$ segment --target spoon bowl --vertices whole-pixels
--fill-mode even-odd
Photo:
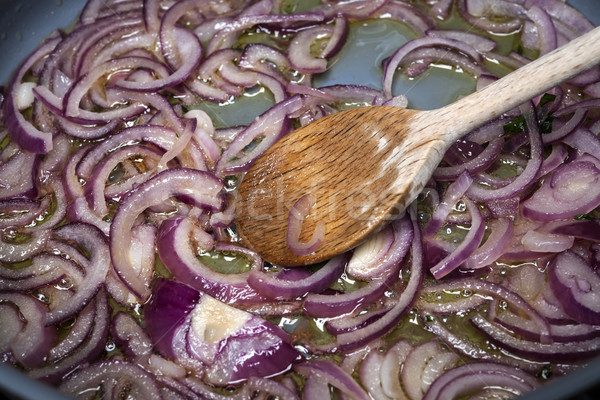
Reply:
[[[397,107],[373,106],[349,109],[323,117],[289,134],[274,144],[257,159],[242,181],[236,206],[237,218],[236,227],[245,245],[261,254],[265,260],[280,266],[308,265],[325,260],[357,246],[371,233],[398,217],[423,189],[448,148],[459,139],[474,129],[597,64],[600,60],[600,28],[596,28],[566,45],[530,63],[476,92],[440,109],[427,111],[410,110]],[[299,241],[307,242],[319,223],[324,223],[324,237],[318,248],[309,254],[298,254],[288,247],[287,234],[290,210],[299,199],[310,194],[316,201],[303,221]]]

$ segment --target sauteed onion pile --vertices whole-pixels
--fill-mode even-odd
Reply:
[[[207,399],[431,399],[515,397],[582,366],[600,352],[600,66],[583,74],[470,133],[452,147],[417,201],[400,217],[357,248],[319,265],[288,269],[266,263],[240,241],[235,232],[236,189],[250,165],[268,146],[295,128],[343,108],[365,105],[411,106],[411,92],[398,93],[398,81],[415,82],[441,68],[470,78],[479,88],[594,27],[583,15],[560,0],[386,0],[314,1],[89,0],[72,30],[52,33],[19,67],[3,93],[0,143],[0,360],[80,398]],[[354,28],[363,24],[397,24],[414,36],[383,56],[378,87],[354,84],[319,85],[319,78],[336,66]],[[249,122],[231,123],[223,115],[241,113],[257,99],[266,105]],[[290,245],[302,249],[291,234]]]

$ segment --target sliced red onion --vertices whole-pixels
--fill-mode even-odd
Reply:
[[[118,86],[133,90],[146,91],[155,91],[168,86],[174,86],[184,81],[190,75],[200,62],[202,55],[202,47],[197,37],[192,33],[186,29],[176,27],[175,32],[177,40],[178,52],[183,61],[177,70],[168,76],[148,82],[137,83],[124,80],[119,82]]]
[[[173,381],[169,378],[178,379],[183,379],[188,373],[186,369],[182,366],[172,361],[162,357],[156,354],[150,354],[147,366],[145,368],[154,373],[157,377],[164,376],[169,382]],[[137,329],[141,335],[141,328],[138,325]],[[157,378],[158,381],[161,382],[161,378]]]
[[[289,114],[297,112],[302,109],[304,103],[301,97],[296,95],[279,103],[255,119],[244,131],[240,132],[229,146],[223,153],[216,167],[217,176],[222,176],[247,169],[252,162],[268,147],[283,135],[289,131],[289,122],[287,118]],[[261,139],[260,143],[251,151],[244,153],[245,148],[258,138]]]
[[[106,123],[111,120],[116,119],[125,120],[140,114],[146,110],[146,106],[138,103],[134,103],[128,106],[101,112],[92,111],[81,108],[81,102],[85,95],[102,76],[116,72],[120,70],[135,68],[138,61],[134,56],[129,58],[117,59],[108,61],[95,67],[82,77],[74,84],[65,97],[64,102],[64,116],[73,121],[92,124],[101,123]]]
[[[111,327],[111,336],[119,348],[129,357],[136,360],[137,364],[145,364],[151,355],[153,348],[153,344],[148,335],[135,320],[131,315],[121,311],[114,316]]]
[[[496,189],[487,189],[480,185],[472,185],[466,194],[473,200],[478,201],[497,200],[506,199],[522,193],[535,179],[542,164],[543,159],[542,154],[543,149],[541,136],[534,109],[531,105],[527,104],[520,107],[526,122],[527,128],[529,132],[530,152],[530,158],[523,172],[510,183],[503,187]]]
[[[568,221],[561,221],[553,224],[551,223],[548,229],[549,233],[560,235],[571,236],[596,242],[600,242],[600,222],[587,220],[573,221],[566,220]]]
[[[71,272],[79,273],[78,266],[71,261],[57,255],[42,253],[33,257],[30,265],[17,269],[3,266],[0,270],[0,276],[2,279],[0,282],[0,290],[15,291],[26,291],[40,288],[61,282]]]
[[[505,1],[501,1],[497,6],[492,2],[485,0],[458,0],[457,5],[458,10],[461,16],[467,20],[471,24],[485,31],[501,34],[505,34],[517,31],[521,27],[522,23],[520,19],[514,17],[520,17],[525,13],[525,9],[519,4]],[[497,13],[511,18],[506,21],[496,21],[493,17]]]
[[[377,351],[370,351],[361,364],[359,370],[359,377],[363,387],[368,391],[370,397],[374,398],[376,400],[388,400],[382,388],[380,372],[384,357]]]
[[[452,369],[445,373],[433,383],[425,394],[422,400],[438,400],[456,398],[464,394],[476,392],[491,387],[498,387],[504,390],[511,395],[522,395],[531,391],[540,386],[536,378],[516,368],[494,363],[468,363]]]
[[[552,150],[549,156],[545,158],[541,168],[538,173],[538,177],[541,177],[553,171],[559,166],[563,164],[568,154],[566,146],[561,143],[552,145]]]
[[[491,232],[486,241],[467,258],[462,264],[461,269],[469,270],[478,269],[490,265],[501,257],[510,244],[514,230],[513,225],[511,220],[507,218],[493,219],[488,224]]]
[[[575,33],[582,34],[594,28],[592,23],[579,11],[574,8],[570,7],[565,3],[552,0],[525,0],[524,6],[530,7],[534,4],[542,8],[554,18],[569,26]]]
[[[448,289],[443,282],[442,284],[428,286],[422,289],[420,297],[416,304],[417,308],[421,311],[444,315],[451,314],[455,314],[476,309],[489,301],[489,297],[462,291],[464,292],[454,295],[451,301],[447,300],[444,295],[455,292]]]
[[[54,228],[62,222],[66,215],[67,211],[67,202],[65,188],[61,180],[57,176],[53,176],[46,179],[44,183],[41,186],[40,195],[44,196],[42,200],[45,207],[42,214],[37,217],[35,222],[27,225],[22,228],[24,233],[32,233],[39,230]],[[50,202],[45,202],[47,198]]]
[[[104,140],[91,148],[77,166],[77,174],[87,180],[92,174],[93,170],[101,161],[104,157],[120,148],[125,144],[140,144],[143,142],[151,143],[163,149],[167,150],[173,147],[177,140],[176,132],[170,127],[159,125],[138,125],[123,129],[119,133]]]
[[[304,304],[304,308],[309,315],[323,317],[333,317],[352,312],[366,306],[381,297],[391,283],[397,279],[401,261],[407,253],[413,238],[413,228],[408,218],[404,218],[393,223],[395,236],[393,248],[388,254],[386,261],[391,267],[388,274],[382,277],[373,279],[365,286],[349,293],[332,295],[322,294],[309,294],[306,298]]]
[[[565,312],[573,319],[580,322],[596,325],[600,325],[600,310],[598,298],[600,291],[600,277],[584,259],[571,251],[566,251],[557,255],[550,264],[549,269],[549,282],[556,296]]]
[[[387,61],[385,66],[383,86],[385,95],[391,98],[392,94],[392,85],[395,72],[398,67],[406,56],[416,49],[438,46],[447,49],[459,51],[470,56],[475,60],[481,60],[481,55],[477,51],[468,45],[456,40],[441,38],[432,38],[426,37],[424,38],[419,38],[408,42],[397,50]]]
[[[112,263],[116,272],[123,281],[133,292],[137,296],[141,298],[147,298],[149,291],[145,283],[136,275],[135,270],[131,265],[130,256],[128,251],[131,241],[131,231],[139,215],[147,208],[161,203],[173,197],[179,198],[198,207],[216,210],[221,208],[222,204],[221,190],[223,186],[220,180],[205,172],[191,169],[177,168],[163,171],[134,189],[121,201],[111,225],[110,236],[110,247]]]
[[[268,377],[286,372],[299,357],[299,353],[290,345],[291,339],[283,330],[253,315],[225,304],[207,295],[202,294],[183,284],[172,280],[158,279],[153,288],[153,295],[145,310],[146,325],[153,342],[170,357],[177,356],[183,352],[190,358],[198,360],[205,365],[204,376],[207,382],[217,385],[227,385],[246,380],[252,377]],[[185,335],[178,334],[185,331]]]
[[[27,372],[29,376],[35,379],[43,379],[55,382],[60,382],[65,375],[82,364],[98,357],[105,348],[109,327],[109,308],[106,293],[101,289],[88,307],[95,307],[95,312],[94,325],[91,331],[82,344],[71,354],[52,363]]]
[[[157,231],[156,226],[143,224],[135,226],[132,231],[131,242],[129,249],[129,259],[137,277],[148,287],[154,275],[155,249],[155,242]],[[136,296],[127,288],[118,277],[114,270],[111,270],[109,274],[106,278],[106,288],[114,300],[123,305],[134,305],[138,301]]]
[[[81,223],[72,223],[67,225],[62,226],[54,231],[54,235],[59,239],[76,243],[88,254],[89,262],[84,266],[85,270],[85,278],[76,289],[76,293],[70,298],[67,304],[63,304],[58,308],[50,310],[47,317],[47,324],[54,324],[65,320],[73,316],[88,304],[103,284],[110,267],[110,255],[107,241],[102,232],[93,226]]]
[[[537,373],[545,364],[544,362],[538,362],[529,359],[515,358],[514,355],[490,352],[487,349],[479,347],[469,340],[448,330],[438,319],[430,316],[420,315],[423,322],[429,331],[435,335],[458,353],[470,359],[475,359],[481,361],[486,361],[495,362],[516,367],[522,370],[533,373]]]
[[[472,175],[485,170],[486,169],[491,166],[500,153],[504,142],[501,138],[495,138],[489,142],[487,147],[477,156],[461,164],[447,167],[437,167],[433,174],[433,177],[438,180],[453,180],[458,178],[465,171]]]
[[[298,279],[288,279],[287,275],[279,274],[271,274],[255,269],[250,272],[247,280],[249,285],[263,295],[272,299],[292,299],[301,297],[310,292],[315,293],[320,293],[329,287],[334,281],[340,277],[343,272],[349,257],[348,255],[342,255],[334,257],[330,260],[317,271],[305,277]]]
[[[2,218],[0,221],[0,228],[5,228],[13,226],[22,226],[27,225],[34,221],[42,213],[44,209],[48,207],[49,198],[45,197],[40,201],[25,199],[20,199],[0,200],[0,211]]]
[[[554,325],[550,324],[550,333],[554,341],[559,342],[565,342],[580,341],[600,336],[600,326],[581,324]],[[504,311],[495,316],[494,321],[500,324],[504,327],[530,340],[536,340],[539,336],[539,332],[531,321],[509,311]]]
[[[312,372],[307,375],[303,393],[303,399],[308,400],[313,400],[326,399],[327,397],[331,397],[329,385],[327,381],[322,380],[319,374],[315,372]]]
[[[525,233],[521,239],[521,242],[525,249],[536,252],[545,253],[558,253],[570,249],[573,245],[575,239],[571,236],[559,235],[547,233],[532,230]]]
[[[84,194],[94,214],[103,216],[108,214],[109,211],[106,202],[107,195],[106,191],[110,188],[118,187],[124,185],[120,182],[107,186],[110,177],[116,167],[127,162],[130,158],[134,157],[143,158],[145,163],[152,165],[160,164],[161,156],[159,152],[154,149],[140,146],[125,146],[113,152],[101,161],[96,167],[92,174],[87,179],[84,189]],[[147,174],[143,173],[135,176],[140,176],[147,179]],[[125,192],[128,190],[121,190]]]
[[[158,254],[164,264],[177,279],[190,285],[196,289],[206,293],[226,303],[233,304],[258,303],[267,299],[249,285],[247,281],[249,271],[237,274],[223,274],[215,271],[206,266],[197,258],[195,250],[190,239],[196,234],[203,234],[189,218],[179,217],[165,221],[161,226],[157,240],[157,248]]]
[[[56,337],[56,330],[52,327],[46,327],[46,312],[44,304],[31,296],[21,293],[0,293],[0,303],[4,312],[0,316],[0,332],[2,339],[0,353],[5,354],[12,354],[18,362],[27,368],[33,368],[42,365]],[[13,311],[8,308],[14,306]]]
[[[553,129],[551,133],[546,134],[542,136],[543,142],[545,144],[553,143],[561,140],[574,131],[584,122],[589,111],[582,107],[577,109],[571,118],[567,121],[560,127],[556,127],[556,125],[553,125]],[[556,124],[556,121],[553,121],[553,124]]]
[[[397,298],[389,298],[382,296],[378,301],[373,304],[370,304],[369,307],[364,306],[360,307],[368,312],[361,313],[360,309],[355,311],[351,317],[337,318],[329,320],[325,323],[325,327],[330,334],[337,336],[343,333],[347,333],[362,329],[378,320],[391,310],[392,310],[397,303]]]
[[[129,362],[119,361],[106,361],[91,365],[76,371],[67,378],[60,386],[60,390],[64,392],[75,396],[83,392],[87,392],[91,390],[112,398],[126,396],[134,394],[150,400],[154,399],[158,400],[162,399],[160,392],[153,376],[138,366]]]
[[[600,195],[598,181],[600,177],[600,171],[593,160],[579,159],[563,165],[555,169],[550,178],[546,180],[538,190],[522,204],[522,212],[525,217],[542,221],[548,221],[556,219],[569,219],[589,212],[600,205]]]
[[[485,54],[491,51],[496,47],[497,43],[493,40],[487,37],[474,33],[460,30],[440,29],[431,29],[426,32],[426,36],[437,37],[442,37],[456,40],[470,44],[478,51]]]
[[[443,226],[444,222],[456,204],[466,192],[471,185],[473,180],[468,172],[463,172],[446,190],[442,199],[436,207],[430,219],[424,229],[423,232],[425,236],[432,236]]]
[[[27,72],[41,59],[47,56],[56,47],[61,38],[46,39],[21,65],[17,71],[7,91],[8,95],[3,104],[3,113],[6,119],[5,124],[13,140],[23,149],[35,153],[44,154],[48,152],[52,149],[52,132],[41,131],[29,122],[18,109],[16,100],[14,97],[17,85],[20,85]]]
[[[4,235],[0,235],[0,261],[3,262],[14,263],[24,261],[41,252],[49,239],[52,231],[46,229],[42,229],[32,233],[27,239],[27,241],[12,243],[14,242],[5,240]],[[4,232],[5,234],[9,232]]]
[[[380,373],[382,389],[387,396],[391,398],[402,400],[408,399],[401,384],[401,373],[404,361],[413,347],[405,340],[400,340],[387,350],[382,361]]]
[[[95,62],[95,57],[100,54],[102,50],[110,48],[124,39],[126,41],[132,37],[139,36],[141,25],[139,21],[139,13],[134,12],[120,15],[114,14],[98,19],[91,24],[78,24],[72,32],[63,39],[57,48],[59,56],[57,60],[50,60],[46,65],[46,74],[50,74],[49,69],[56,67],[72,80],[86,73]],[[46,78],[49,86],[55,93],[62,96],[67,90],[61,89],[54,80]],[[119,52],[113,52],[112,56],[116,56]]]
[[[170,387],[175,387],[178,393],[181,393],[186,396],[193,398],[206,398],[211,399],[224,400],[227,398],[232,398],[237,399],[239,394],[239,398],[243,398],[243,396],[250,397],[250,394],[242,388],[233,396],[226,396],[215,393],[214,386],[205,383],[198,378],[191,376],[193,377],[186,377],[180,381],[184,384],[180,384],[176,381],[177,386],[171,384]]]
[[[562,140],[564,143],[577,150],[579,154],[589,154],[593,156],[598,160],[600,157],[600,138],[588,129],[584,127],[580,127]]]
[[[547,277],[545,272],[539,270],[536,265],[522,265],[521,267],[511,272],[511,275],[508,287],[526,299],[536,311],[552,324],[566,325],[574,322],[571,318],[566,315],[547,281]]]
[[[258,43],[254,43],[246,46],[241,55],[238,65],[242,68],[254,70],[272,76],[277,79],[281,79],[282,82],[292,81],[293,76],[290,72],[291,66],[286,55],[280,51],[270,46]]]
[[[360,364],[364,359],[367,354],[371,351],[380,351],[384,345],[382,340],[378,339],[373,341],[366,345],[358,349],[352,351],[345,354],[343,359],[339,365],[341,369],[350,374],[354,374],[358,371]]]
[[[347,373],[338,366],[330,361],[322,360],[315,360],[295,365],[294,370],[300,374],[306,376],[308,376],[313,373],[321,379],[325,380],[330,385],[336,388],[347,395],[360,400],[369,400],[370,398],[363,388]]]
[[[412,399],[422,398],[432,383],[437,378],[447,369],[451,369],[459,360],[459,355],[443,350],[439,342],[434,339],[414,347],[407,355],[402,368],[402,383],[404,390],[408,395]]]
[[[226,25],[213,36],[207,46],[207,53],[210,54],[220,49],[232,47],[238,35],[244,30],[256,25],[263,24],[276,24],[284,28],[288,26],[298,25],[302,26],[308,23],[319,22],[323,21],[323,15],[316,12],[303,13],[278,15],[269,14],[257,15],[242,15],[230,23]]]
[[[247,390],[255,396],[260,395],[266,396],[268,395],[277,398],[294,400],[298,400],[300,399],[294,390],[287,387],[282,383],[270,379],[255,377],[250,377],[244,387]]]
[[[475,278],[462,278],[447,282],[444,286],[445,290],[470,290],[480,294],[498,297],[507,301],[511,307],[519,310],[527,315],[539,328],[541,334],[539,339],[543,342],[548,342],[549,338],[549,324],[525,299],[513,291],[501,285]]]
[[[31,198],[35,196],[37,192],[35,185],[35,173],[38,163],[38,159],[34,154],[21,151],[16,151],[8,160],[4,159],[0,164],[0,199],[9,199],[17,197],[26,197]],[[5,152],[2,157],[7,157]]]
[[[184,114],[184,118],[191,119],[196,121],[196,127],[193,133],[194,140],[199,144],[207,158],[211,166],[214,166],[217,162],[221,154],[221,150],[214,139],[215,131],[212,120],[207,113],[201,110],[190,110]]]
[[[84,8],[82,17],[81,18],[82,22],[87,23],[93,22],[94,20],[103,18],[107,15],[112,15],[129,11],[136,11],[141,8],[141,4],[138,2],[122,1],[118,0],[106,1],[99,1],[93,0]]]
[[[445,257],[430,269],[431,272],[436,279],[442,278],[460,266],[479,246],[485,232],[485,224],[476,204],[468,199],[464,198],[471,216],[471,226],[462,243],[452,252]]]
[[[433,356],[427,364],[423,372],[421,390],[425,393],[434,381],[445,372],[456,367],[461,360],[461,358],[455,353],[447,351],[441,351],[441,352]]]
[[[325,225],[323,221],[318,221],[310,239],[305,242],[300,242],[300,236],[302,229],[302,221],[310,215],[310,210],[316,203],[316,197],[309,193],[299,198],[292,206],[289,211],[287,233],[286,241],[291,252],[297,255],[307,255],[312,253],[320,247],[325,235]]]
[[[96,305],[94,301],[92,301],[78,314],[66,337],[49,350],[47,361],[54,363],[73,354],[86,340],[91,333],[95,323],[96,315]]]
[[[404,68],[404,74],[410,78],[414,78],[425,72],[432,64],[439,63],[454,66],[458,69],[464,71],[475,78],[487,72],[484,68],[470,58],[462,54],[448,51],[442,48],[420,48],[413,51],[405,56],[402,61]]]
[[[495,218],[499,218],[510,217],[519,213],[520,198],[511,198],[503,200],[491,200],[486,202],[486,207],[490,212],[491,216]]]
[[[177,283],[164,279],[160,278],[153,284],[153,291],[161,296],[164,296],[164,303],[156,301],[156,296],[152,298],[145,309],[144,316],[146,327],[156,349],[160,353],[171,359],[175,359],[179,350],[173,349],[173,344],[177,338],[176,336],[179,326],[185,323],[187,318],[199,300],[201,295],[198,291],[186,285]],[[168,312],[160,313],[158,311],[168,309]]]
[[[377,14],[380,16],[390,17],[401,21],[420,34],[423,35],[435,27],[434,21],[419,8],[410,3],[397,2],[393,1],[387,1],[382,7],[377,10]]]
[[[320,7],[316,7],[315,10],[323,12],[329,18],[341,14],[348,18],[352,18],[361,19],[366,18],[374,14],[389,2],[386,0],[358,0],[354,1],[337,3],[333,2],[324,4]]]
[[[438,0],[434,3],[432,3],[431,7],[428,12],[433,18],[440,20],[446,20],[449,16],[451,12],[453,5],[453,0]]]
[[[389,268],[393,268],[393,264],[384,262],[386,256],[392,247],[395,238],[393,227],[389,225],[381,231],[371,236],[363,243],[354,249],[351,257],[346,268],[346,272],[352,277],[360,279],[371,279],[383,276],[389,274]]]
[[[319,91],[323,92],[327,95],[335,97],[338,102],[343,102],[368,105],[381,105],[386,99],[381,91],[370,88],[371,87],[356,85],[331,85],[333,86],[320,87]]]
[[[264,262],[261,256],[257,253],[249,249],[236,244],[225,242],[215,242],[214,245],[214,249],[219,252],[232,253],[241,255],[248,259],[251,264],[251,269],[256,271],[262,270],[264,266]]]
[[[342,333],[337,336],[336,341],[338,348],[342,351],[352,350],[360,347],[386,333],[395,326],[415,302],[424,277],[423,258],[423,248],[420,239],[418,226],[412,210],[411,212],[411,218],[415,235],[412,241],[411,248],[411,257],[410,276],[408,281],[402,292],[397,294],[397,299],[393,307],[384,315],[372,323],[364,327],[351,332]]]
[[[92,211],[84,195],[84,189],[80,180],[75,171],[78,163],[85,154],[87,148],[81,148],[71,156],[71,158],[67,163],[63,171],[63,179],[68,200],[70,204],[67,211],[67,216],[75,221],[85,222],[95,226],[100,229],[103,233],[108,234],[110,230],[110,224]]]
[[[535,230],[541,227],[543,223],[518,216],[513,222],[513,236],[509,247],[499,259],[502,262],[522,261],[534,259],[543,255],[543,253],[535,252],[525,249],[521,240],[526,233],[531,230]],[[521,215],[517,213],[512,215]]]
[[[538,6],[534,5],[527,10],[527,16],[532,20],[536,27],[537,35],[537,46],[540,56],[554,50],[557,46],[557,36],[552,19],[548,13]]]
[[[243,89],[223,79],[220,72],[222,66],[233,62],[233,60],[239,57],[239,52],[233,50],[225,49],[213,53],[202,62],[198,72],[200,79],[195,79],[186,83],[194,93],[204,98],[217,102],[224,103],[231,97],[237,97],[242,94]]]
[[[544,361],[576,361],[588,359],[600,353],[600,338],[595,338],[579,341],[575,341],[564,343],[559,342],[543,343],[533,340],[528,340],[516,337],[514,333],[498,324],[489,321],[480,315],[476,315],[471,318],[471,322],[495,343],[501,346],[512,353],[535,360]]]
[[[404,95],[397,95],[399,96],[395,96],[381,104],[384,106],[391,106],[396,107],[407,108],[408,106],[408,100],[406,96]]]
[[[327,59],[333,55],[338,51],[345,40],[347,33],[347,20],[343,17],[337,17],[332,25],[320,25],[309,29],[303,30],[294,37],[288,48],[288,57],[292,67],[300,72],[311,73],[315,73],[324,72],[327,68]],[[318,57],[313,57],[311,54],[313,50],[313,43],[317,40],[323,40],[324,37],[328,37],[327,45],[320,51]]]

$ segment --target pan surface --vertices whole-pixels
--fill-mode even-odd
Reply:
[[[68,28],[76,18],[85,3],[83,0],[0,0],[0,54],[2,58],[0,65],[0,84],[6,84],[12,72],[18,65],[39,43],[42,39],[58,28]],[[522,400],[590,400],[595,398],[594,393],[600,392],[600,359],[591,362],[588,366],[555,381],[530,394],[524,396]],[[0,362],[0,398],[31,400],[36,399],[65,400],[70,398],[42,383],[33,381],[17,370]],[[600,25],[600,0],[568,0],[567,2],[574,6],[596,25]]]

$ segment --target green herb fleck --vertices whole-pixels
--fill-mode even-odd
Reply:
[[[505,124],[504,125],[504,132],[505,134],[512,133],[517,133],[524,132],[526,128],[526,125],[525,118],[522,114],[521,116],[517,117],[510,121]]]
[[[556,99],[556,95],[545,93],[541,98],[539,104],[539,106],[544,106],[544,105],[553,101]]]
[[[582,214],[575,217],[574,218],[574,219],[579,221],[584,220],[590,220],[592,221],[596,219],[592,215],[588,214]]]
[[[545,120],[540,123],[540,132],[543,134],[547,134],[552,132],[552,124],[554,117],[550,114]]]

